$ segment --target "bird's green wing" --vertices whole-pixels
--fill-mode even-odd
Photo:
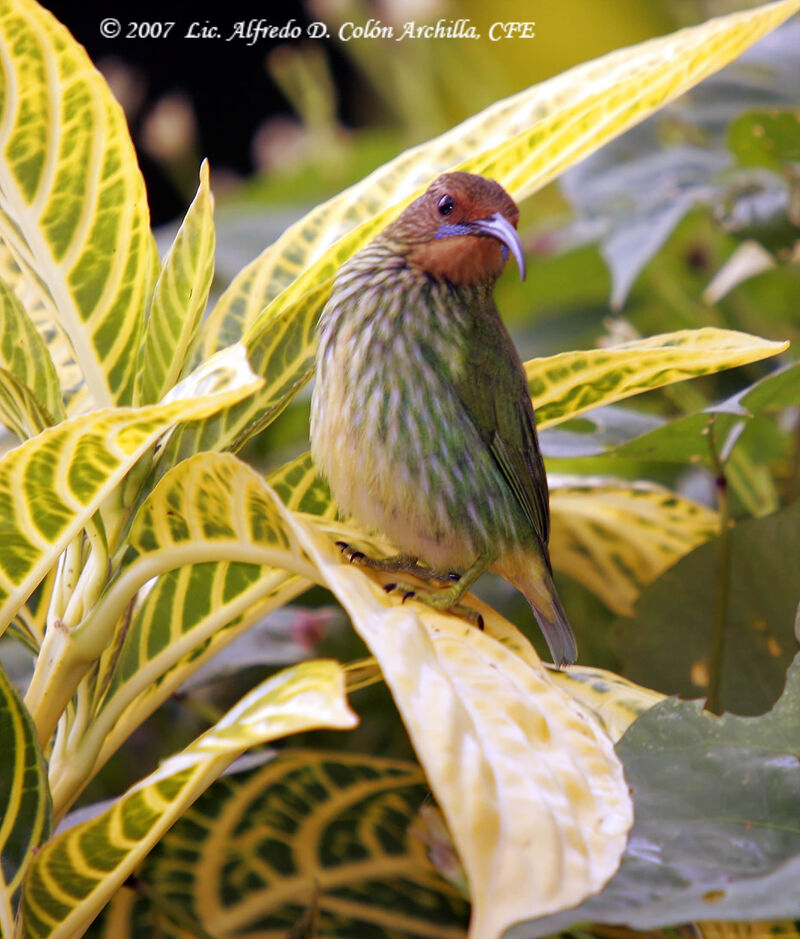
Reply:
[[[523,368],[513,343],[496,310],[484,311],[474,326],[475,334],[468,343],[454,382],[458,396],[477,431],[487,447],[529,521],[543,548],[547,545],[549,537],[549,507],[547,481],[536,432],[534,413]]]

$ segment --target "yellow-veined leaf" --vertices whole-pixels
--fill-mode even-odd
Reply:
[[[0,367],[0,422],[20,440],[24,441],[52,425],[53,419],[30,389],[5,368]]]
[[[165,924],[158,906],[152,906],[137,888],[144,884],[158,895],[178,904],[190,932],[194,922],[212,936],[288,939],[308,908],[316,909],[319,936],[417,936],[423,939],[463,939],[469,904],[433,869],[417,831],[416,812],[430,796],[422,772],[416,764],[361,754],[285,750],[269,764],[222,778],[203,794],[154,849],[138,871],[132,888],[126,886],[115,895],[92,932],[99,939],[135,939],[156,934]],[[180,884],[176,880],[176,856],[186,857],[192,852],[192,864],[181,864]]]
[[[93,716],[82,739],[71,733],[72,745],[62,758],[57,746],[50,766],[55,809],[59,816],[87,782],[91,772],[99,768],[135,728],[188,676],[262,615],[295,597],[312,583],[316,573],[285,522],[279,502],[256,472],[230,454],[204,453],[184,461],[165,475],[140,507],[128,536],[129,552],[126,565],[98,602],[92,621],[117,623],[144,585],[128,624],[102,655]],[[76,631],[94,628],[90,620]]]
[[[342,668],[335,662],[320,659],[284,670],[253,689],[217,723],[182,752],[164,761],[159,768],[129,790],[106,812],[55,837],[42,848],[30,868],[22,896],[27,935],[33,939],[65,939],[83,931],[163,835],[238,755],[250,748],[292,733],[323,727],[345,729],[355,726],[357,719],[346,703]]]
[[[83,412],[91,403],[88,389],[71,345],[57,324],[58,320],[55,306],[45,286],[30,277],[20,268],[7,245],[0,236],[0,280],[11,289],[22,306],[45,346],[52,362],[60,385],[61,397],[68,415],[73,416]]]
[[[777,355],[788,347],[789,342],[775,342],[738,331],[706,327],[657,335],[607,348],[569,352],[532,360],[524,364],[539,428],[565,421],[591,408],[604,405],[678,381],[709,374]]]
[[[0,626],[2,630],[74,536],[83,528],[102,502],[147,449],[170,428],[179,422],[199,419],[252,392],[260,383],[258,379],[243,380],[239,373],[231,386],[227,352],[216,359],[228,385],[227,389],[189,398],[180,396],[185,389],[176,388],[176,400],[141,409],[122,408],[102,410],[65,421],[7,453],[0,461]],[[204,380],[206,386],[213,387],[215,379],[211,361]]]
[[[34,852],[44,840],[50,836],[51,824],[51,808],[45,763],[30,716],[4,670],[0,667],[0,750],[4,755],[0,778],[0,935],[11,938],[14,934],[14,920],[19,890]]]
[[[58,322],[68,338],[97,407],[131,403],[143,315],[155,274],[146,192],[122,110],[84,50],[50,14],[32,0],[6,0],[0,15],[0,87],[0,234],[26,278],[43,286],[57,310]]]
[[[724,65],[800,7],[800,0],[782,0],[727,16],[590,61],[494,105],[445,134],[403,154],[296,223],[233,281],[207,319],[197,353],[206,354],[241,337],[255,371],[266,379],[262,391],[232,413],[212,419],[210,429],[194,428],[183,449],[178,445],[185,430],[173,438],[172,462],[195,451],[198,434],[215,441],[215,448],[235,448],[273,419],[309,377],[314,355],[314,327],[337,268],[396,215],[440,172],[458,168],[494,177],[517,199],[524,198],[558,174]]]
[[[617,869],[632,820],[632,804],[612,742],[588,712],[552,682],[530,646],[524,659],[490,635],[499,616],[488,616],[486,633],[454,616],[438,613],[413,602],[394,607],[376,583],[340,558],[332,544],[294,516],[288,516],[324,579],[351,616],[353,624],[378,660],[438,802],[445,815],[469,881],[473,906],[470,939],[497,939],[510,924],[572,906],[599,890]]]
[[[337,515],[337,507],[325,482],[320,478],[312,461],[310,453],[306,452],[283,466],[268,477],[269,484],[287,507],[294,511],[330,519],[335,519]]]
[[[20,383],[28,388],[55,422],[63,420],[65,416],[58,377],[47,349],[33,323],[11,288],[0,280],[0,366],[10,372]]]
[[[579,580],[616,612],[631,616],[641,589],[695,547],[718,534],[719,516],[715,511],[691,501],[660,485],[601,477],[563,476],[552,473],[548,478],[550,486],[551,528],[550,551],[553,566]]]
[[[634,683],[612,672],[597,668],[575,665],[566,670],[548,669],[550,678],[567,693],[583,704],[598,720],[615,743],[619,740],[631,724],[643,713],[665,699],[665,695]]]
[[[213,216],[213,197],[210,190],[208,163],[203,162],[200,173],[200,186],[168,253],[157,281],[146,322],[138,363],[136,404],[149,404],[158,401],[176,382],[184,370],[188,350],[204,311],[213,277],[215,240]]]

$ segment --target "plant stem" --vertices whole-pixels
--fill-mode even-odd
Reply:
[[[714,467],[720,525],[717,590],[709,666],[709,682],[708,709],[715,713],[719,713],[721,680],[730,580],[730,512],[728,488],[725,470],[716,446],[713,420],[708,433],[712,462]]]

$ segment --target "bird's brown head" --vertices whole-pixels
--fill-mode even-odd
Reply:
[[[388,227],[386,234],[403,245],[407,261],[430,276],[448,281],[458,286],[467,286],[494,282],[502,271],[509,253],[514,256],[523,279],[525,275],[524,253],[516,228],[520,212],[507,192],[496,182],[480,176],[463,172],[443,174]]]

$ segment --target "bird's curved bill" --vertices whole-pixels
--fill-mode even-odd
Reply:
[[[526,267],[522,243],[518,232],[508,219],[500,213],[497,212],[485,219],[474,221],[471,224],[472,229],[482,234],[495,238],[503,244],[513,256],[518,266],[521,280],[525,280],[526,272]]]

